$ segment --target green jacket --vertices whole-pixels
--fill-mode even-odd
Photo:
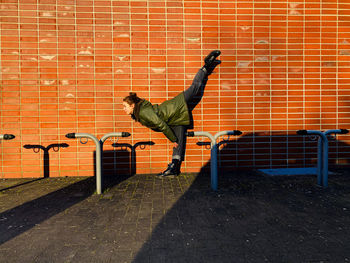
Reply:
[[[183,92],[178,95],[172,99],[165,101],[159,105],[157,104],[152,105],[149,101],[143,100],[136,104],[134,110],[132,117],[143,125],[157,132],[161,132],[172,142],[177,142],[177,137],[169,126],[186,126],[190,124],[190,117],[189,112],[186,101],[185,101]]]

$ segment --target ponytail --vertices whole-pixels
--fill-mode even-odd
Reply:
[[[136,93],[132,92],[130,92],[128,97],[127,95],[123,100],[123,101],[128,103],[130,105],[136,104],[141,101],[141,98],[138,97]]]

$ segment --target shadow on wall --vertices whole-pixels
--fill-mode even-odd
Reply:
[[[275,133],[273,134],[261,132],[263,133],[245,133],[237,139],[232,140],[221,137],[222,140],[218,143],[218,162],[219,174],[223,172],[238,170],[249,170],[256,168],[288,168],[315,167],[317,163],[317,136],[286,135],[285,133]],[[117,150],[103,151],[103,179],[107,178],[111,176],[128,175],[132,175],[136,174],[137,162],[137,150],[143,150],[148,146],[156,144],[152,141],[146,141],[144,142],[139,142],[134,145],[126,143],[116,143],[112,144]],[[336,139],[334,136],[329,136],[329,164],[330,168],[339,165],[348,165],[350,162],[350,146],[346,143]],[[210,141],[206,141],[197,143],[198,147],[205,147],[210,153]],[[210,173],[210,159],[202,168],[200,173]],[[191,138],[186,139],[191,141]]]
[[[283,133],[275,133],[272,135],[265,133],[246,133],[235,140],[225,140],[225,136],[218,144],[218,173],[227,171],[240,170],[247,170],[265,168],[265,169],[282,168],[289,168],[316,167],[317,161],[317,144],[318,136],[312,136],[287,135]],[[330,167],[342,165],[348,165],[350,162],[350,145],[342,141],[338,140],[333,136],[329,136],[329,163]],[[201,173],[210,172],[210,161],[201,169]],[[202,142],[196,144],[205,147],[210,151],[210,142]]]
[[[307,175],[280,177],[263,176],[249,169],[243,171],[238,169],[243,163],[246,169],[251,164],[269,160],[269,155],[275,157],[277,161],[270,160],[275,165],[284,165],[289,161],[291,165],[314,165],[316,156],[317,142],[309,137],[279,135],[267,136],[255,133],[245,135],[234,141],[224,141],[220,143],[221,164],[218,193],[210,190],[209,162],[184,193],[163,195],[164,205],[174,203],[174,205],[162,208],[166,213],[160,217],[150,236],[134,258],[132,262],[258,262],[262,260],[274,262],[312,262],[315,256],[326,259],[328,251],[335,251],[348,237],[348,233],[338,235],[339,243],[330,244],[326,236],[333,236],[333,225],[346,225],[350,222],[347,214],[341,211],[348,203],[347,199],[338,198],[350,194],[349,173],[344,175],[335,175],[328,191],[318,187],[314,176]],[[331,163],[336,164],[335,157],[345,158],[348,164],[350,148],[348,144],[335,140],[330,143],[331,150],[337,147],[341,154],[332,158]],[[176,186],[181,180],[165,178]],[[249,155],[258,153],[262,157],[254,160]],[[232,168],[232,163],[237,170],[228,172],[223,171]],[[230,154],[234,154],[238,159],[230,160]],[[340,259],[333,259],[340,262],[344,260],[339,253]],[[290,148],[286,153],[286,146]],[[320,230],[324,235],[320,236]]]
[[[55,152],[58,152],[60,148],[65,148],[69,147],[69,145],[65,143],[60,143],[62,144],[52,144],[45,147],[41,145],[30,145],[28,144],[23,146],[23,148],[28,149],[32,149],[35,153],[39,153],[41,149],[42,150],[44,154],[43,159],[43,172],[44,178],[49,178],[50,176],[50,157],[49,152],[51,149]]]
[[[104,150],[103,152],[102,159],[103,165],[102,169],[103,173],[103,177],[115,176],[122,175],[135,175],[137,166],[137,150],[144,150],[147,146],[151,146],[155,144],[153,141],[141,141],[133,145],[126,143],[113,143],[112,145],[117,150]],[[96,152],[94,152],[94,164],[96,159]],[[95,171],[96,173],[96,166]]]

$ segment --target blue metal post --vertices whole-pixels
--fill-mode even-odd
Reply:
[[[211,148],[211,186],[214,191],[217,191],[218,189],[218,178],[217,157],[217,144],[215,143]]]
[[[243,132],[236,130],[232,131],[225,131],[219,132],[213,136],[208,132],[188,132],[187,135],[189,137],[199,136],[203,136],[208,137],[211,141],[211,186],[212,190],[217,191],[218,189],[218,164],[217,166],[218,161],[217,158],[218,146],[216,142],[217,138],[223,135],[239,135]]]
[[[329,142],[327,136],[327,135],[334,134],[346,134],[350,132],[346,129],[334,129],[332,130],[328,130],[324,132],[323,151],[323,167],[324,171],[323,176],[323,185],[324,187],[328,187],[328,164],[329,146]]]
[[[328,163],[329,145],[327,135],[334,133],[335,134],[347,134],[349,131],[346,129],[338,129],[334,130],[329,130],[324,132],[312,130],[301,130],[297,131],[297,134],[302,135],[317,135],[319,136],[318,143],[318,150],[317,171],[317,181],[318,185],[325,187],[325,188],[328,187]]]
[[[323,161],[323,138],[320,136],[318,139],[318,144],[317,161],[317,183],[318,185],[322,185],[322,177],[323,171],[322,173]]]
[[[318,151],[317,170],[317,181],[318,185],[323,186],[323,178],[328,176],[328,162],[327,165],[327,171],[324,170],[325,167],[324,162],[325,151],[326,151],[328,156],[328,149],[325,149],[324,140],[327,139],[323,132],[315,130],[300,130],[296,132],[298,133],[296,134],[303,135],[316,135],[320,137],[318,141]]]
[[[322,169],[323,169],[322,174],[322,186],[326,188],[327,186],[328,188],[328,140],[327,136],[323,133],[323,148]]]

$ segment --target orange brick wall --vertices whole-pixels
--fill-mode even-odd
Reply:
[[[117,0],[2,0],[0,4],[1,38],[1,98],[0,133],[16,134],[16,140],[0,142],[0,178],[44,176],[44,158],[50,165],[50,176],[89,176],[94,174],[94,145],[90,142],[82,146],[78,140],[68,140],[64,135],[70,132],[84,132],[93,134],[100,138],[108,132],[129,131],[133,136],[118,141],[119,147],[113,148],[110,141],[106,142],[107,169],[111,172],[136,169],[136,173],[156,173],[163,169],[170,159],[172,147],[162,134],[155,133],[134,122],[123,113],[121,99],[132,90],[154,103],[159,103],[174,96],[189,86],[204,57],[212,49],[222,50],[222,64],[210,78],[203,99],[194,112],[195,130],[215,133],[219,131],[237,129],[243,131],[243,136],[231,138],[229,143],[221,146],[220,162],[223,168],[257,168],[300,167],[314,165],[316,145],[312,138],[295,136],[297,129],[325,129],[350,128],[350,4],[348,0],[236,0],[199,1],[177,0],[159,1]],[[189,138],[186,157],[182,172],[198,172],[210,159],[209,150],[197,144],[198,138]],[[350,159],[348,142],[350,137],[346,135],[332,140],[330,157],[333,164],[347,164]],[[135,148],[137,166],[131,165],[130,146],[150,140],[154,145]],[[39,145],[52,148],[45,155],[43,149],[36,153],[24,145]],[[57,149],[52,145],[67,143],[69,147]]]

